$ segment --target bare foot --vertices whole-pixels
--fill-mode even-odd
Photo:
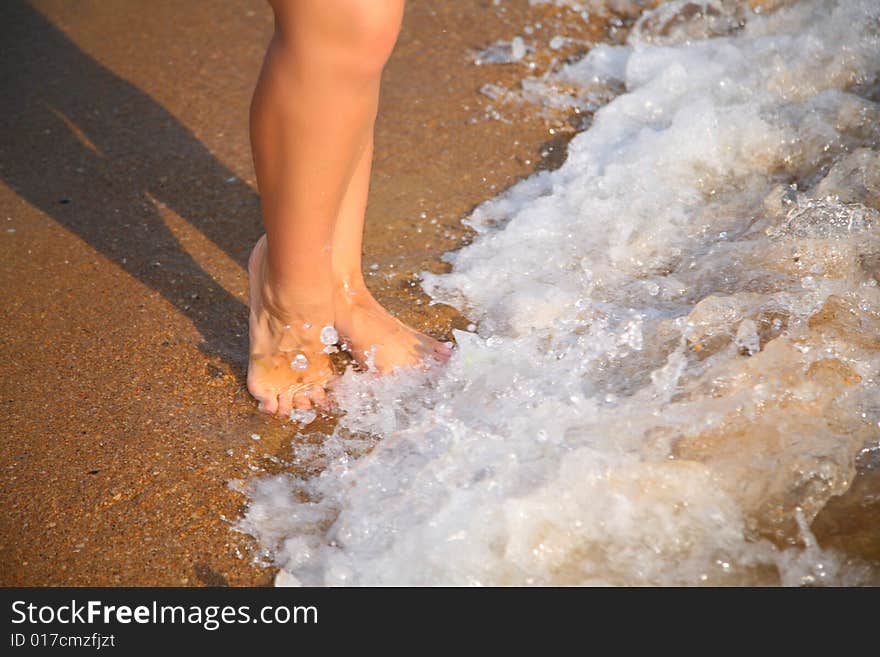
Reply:
[[[363,366],[372,352],[372,365],[381,373],[387,373],[396,368],[418,367],[427,368],[433,364],[444,363],[449,359],[452,350],[449,346],[407,326],[394,317],[376,301],[363,282],[353,283],[345,279],[338,287],[334,301],[335,325],[343,341],[354,358]]]
[[[280,303],[274,297],[271,286],[267,280],[265,262],[267,237],[263,236],[254,247],[249,260],[250,313],[249,322],[250,351],[247,380],[249,392],[259,401],[259,410],[285,417],[294,409],[325,408],[329,406],[326,390],[334,377],[333,369],[320,338],[322,328],[333,323],[332,305],[317,303]]]

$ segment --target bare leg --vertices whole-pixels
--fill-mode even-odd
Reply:
[[[432,361],[446,361],[451,350],[442,343],[405,325],[388,313],[370,293],[362,276],[362,239],[373,151],[372,133],[368,144],[360,158],[342,202],[334,233],[332,259],[335,288],[335,306],[336,325],[348,344],[352,353],[358,361],[363,362],[369,352],[373,351],[374,364],[380,372]]]
[[[270,0],[276,19],[276,29],[256,87],[251,110],[251,137],[266,234],[255,247],[249,265],[251,292],[249,390],[259,400],[261,410],[285,415],[292,409],[325,403],[325,389],[332,377],[332,369],[319,338],[321,328],[334,322],[334,291],[331,254],[333,231],[343,196],[354,171],[370,141],[377,104],[381,71],[395,42],[404,0]]]

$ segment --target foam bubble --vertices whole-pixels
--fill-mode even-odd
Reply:
[[[312,409],[292,409],[289,414],[289,418],[291,421],[305,425],[311,424],[316,419],[317,415],[316,411]]]
[[[339,340],[339,336],[334,326],[330,325],[326,325],[321,329],[320,338],[321,343],[327,346],[335,345]]]

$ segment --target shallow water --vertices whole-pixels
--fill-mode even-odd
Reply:
[[[443,370],[384,378],[348,372],[337,392],[346,414],[324,441],[294,443],[295,457],[320,473],[307,480],[286,473],[249,482],[251,504],[239,527],[255,536],[281,571],[279,584],[844,584],[865,582],[868,568],[818,545],[808,527],[829,500],[850,488],[859,451],[880,444],[880,105],[880,5],[873,0],[805,0],[756,15],[747,2],[671,2],[641,16],[624,46],[599,45],[582,59],[523,85],[523,101],[572,108],[607,102],[572,143],[560,169],[540,172],[480,207],[466,221],[478,234],[472,244],[449,255],[450,274],[424,276],[424,287],[434,299],[460,307],[477,325],[476,333],[456,332],[457,353]]]

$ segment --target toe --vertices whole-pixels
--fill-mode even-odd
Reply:
[[[251,391],[252,394],[258,402],[258,410],[265,413],[272,414],[276,412],[278,405],[278,399],[276,394],[270,391]]]
[[[450,347],[445,343],[441,342],[426,334],[419,334],[418,336],[420,345],[425,348],[440,353],[451,353]]]
[[[312,400],[310,394],[311,388],[297,392],[293,397],[292,403],[294,408],[300,410],[306,410],[312,408]]]
[[[443,363],[447,361],[451,355],[451,350],[445,345],[429,337],[424,340],[420,346],[420,350],[422,354],[422,359],[429,359],[436,362]]]
[[[429,345],[421,344],[415,347],[412,356],[412,361],[413,365],[418,367],[422,371],[426,372],[439,362],[439,355],[432,350]]]
[[[269,397],[259,401],[258,407],[258,411],[272,415],[273,415],[277,412],[278,406],[277,397]]]
[[[439,353],[443,354],[447,356],[451,355],[453,350],[453,343],[449,342],[441,342],[437,341],[434,345],[434,350]]]
[[[291,389],[287,389],[279,395],[277,413],[281,417],[288,417],[293,407],[293,392]]]
[[[441,350],[435,348],[433,351],[432,356],[434,359],[442,363],[447,362],[451,358],[452,352],[447,350]]]
[[[329,410],[330,406],[330,400],[324,388],[319,386],[313,386],[309,395],[313,405],[325,411]]]

